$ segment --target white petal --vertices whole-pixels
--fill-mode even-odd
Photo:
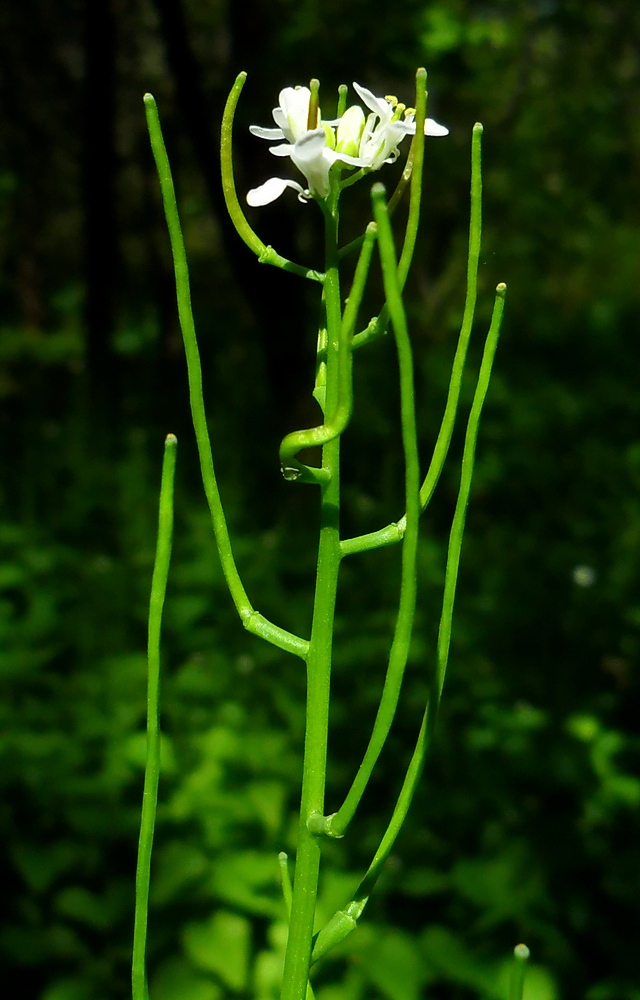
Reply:
[[[249,191],[246,197],[247,203],[252,207],[260,207],[271,203],[281,196],[288,186],[298,191],[299,196],[304,194],[304,190],[298,183],[294,181],[276,177],[272,177],[258,187]]]
[[[302,162],[309,162],[321,156],[323,151],[326,147],[326,134],[322,128],[307,131],[299,138],[295,145],[296,158]],[[282,147],[275,147],[276,149]]]
[[[325,199],[329,192],[329,182],[328,175],[332,160],[327,154],[334,153],[326,148],[326,135],[324,129],[321,128],[305,132],[297,141],[291,153],[292,160],[296,166],[305,176],[312,193]]]
[[[449,134],[449,129],[433,120],[428,117],[425,121],[424,131],[425,135],[436,136],[443,136]]]
[[[264,128],[252,125],[249,128],[250,133],[258,137],[270,140],[276,140],[285,138],[283,131],[279,128],[275,129],[269,128]]]
[[[374,170],[378,169],[386,162],[392,162],[397,158],[398,152],[397,147],[407,134],[415,131],[410,122],[397,120],[385,124],[380,123],[360,151],[366,159],[368,166]]]
[[[368,115],[360,142],[360,152],[365,149],[374,132],[377,119],[375,114],[372,113]]]
[[[302,107],[309,104],[311,94],[309,88],[304,85],[299,87],[293,87],[283,88],[279,95],[280,107],[286,112],[287,106],[297,106]]]
[[[354,82],[353,85],[360,98],[367,107],[381,118],[382,121],[388,121],[393,111],[391,105],[383,98],[378,98],[370,91]]]
[[[432,119],[426,118],[424,126],[424,134],[431,136],[443,136],[449,134],[449,130]],[[414,115],[412,113],[403,121],[407,128],[407,132],[412,135],[415,135],[416,127]]]
[[[351,156],[345,153],[335,151],[327,148],[324,152],[324,157],[332,164],[339,161],[351,166],[363,167],[368,165],[368,160],[364,158]]]
[[[289,141],[293,141],[293,137],[291,133],[287,119],[282,109],[279,107],[272,110],[272,115],[276,123],[279,127],[283,134]]]
[[[291,137],[295,142],[307,129],[309,106],[311,94],[309,88],[305,87],[298,88],[286,88],[281,91],[279,97],[281,111],[285,116],[288,127],[287,138]],[[281,121],[277,118],[274,111],[274,118],[277,124],[281,126]]]
[[[279,157],[290,156],[292,155],[292,152],[295,147],[291,144],[281,144],[283,145],[273,146],[269,148],[269,152]]]

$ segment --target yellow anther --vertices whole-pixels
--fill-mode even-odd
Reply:
[[[385,95],[385,100],[393,107],[395,107],[398,102],[398,98],[396,96],[390,95]]]

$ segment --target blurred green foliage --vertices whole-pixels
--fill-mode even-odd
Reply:
[[[511,949],[521,939],[533,949],[526,1000],[637,1000],[640,798],[638,707],[640,504],[640,396],[637,383],[640,235],[640,13],[624,0],[407,1],[374,8],[364,0],[253,0],[228,6],[213,0],[86,4],[111,24],[114,109],[94,98],[113,172],[112,213],[115,272],[84,267],[94,136],[84,125],[87,10],[41,2],[36,17],[18,4],[2,13],[0,217],[6,235],[0,255],[0,762],[3,906],[0,940],[1,967],[27,1000],[115,1000],[128,994],[136,836],[142,780],[146,616],[162,439],[169,430],[181,438],[175,555],[167,606],[163,695],[164,764],[152,888],[151,1000],[273,1000],[285,942],[276,853],[294,850],[305,682],[299,666],[242,631],[225,592],[198,483],[164,230],[144,130],[141,93],[156,93],[178,171],[219,470],[243,576],[256,608],[301,635],[308,629],[315,521],[312,491],[280,482],[276,458],[279,436],[308,418],[315,311],[292,278],[258,268],[229,238],[220,209],[212,146],[226,88],[240,68],[250,72],[238,120],[238,174],[243,188],[263,181],[271,165],[245,132],[248,122],[265,124],[279,88],[320,76],[325,93],[344,79],[408,99],[415,66],[429,68],[432,115],[452,128],[450,139],[429,146],[425,221],[411,308],[425,457],[437,431],[463,298],[470,128],[475,119],[485,122],[485,236],[481,272],[486,305],[497,280],[510,284],[507,324],[483,424],[462,566],[451,666],[436,745],[407,828],[362,924],[317,973],[317,1000],[497,1000],[505,995]],[[420,562],[419,625],[399,720],[351,836],[329,847],[320,903],[325,920],[349,898],[384,828],[417,730],[430,672],[446,539],[459,473],[453,461],[425,520]],[[328,807],[340,803],[369,734],[393,623],[398,553],[388,550],[351,558],[344,565],[337,634]],[[391,346],[382,342],[356,358],[357,411],[345,445],[345,533],[372,530],[400,513]],[[317,236],[312,213],[290,199],[256,219],[263,237],[304,262],[313,262]],[[113,324],[96,349],[86,305],[101,280],[114,300]],[[368,203],[355,194],[344,238],[360,229]]]

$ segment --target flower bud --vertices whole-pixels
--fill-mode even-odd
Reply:
[[[336,149],[335,142],[336,142],[335,137],[334,131],[331,126],[323,122],[320,126],[324,129],[325,135],[327,148],[332,149]]]
[[[365,115],[360,107],[354,105],[347,109],[340,120],[337,130],[337,141],[336,150],[351,156],[357,156],[359,151],[360,141],[365,125]]]

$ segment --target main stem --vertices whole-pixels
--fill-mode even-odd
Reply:
[[[307,689],[305,737],[300,817],[290,922],[282,985],[281,1000],[305,1000],[307,989],[320,862],[320,844],[318,836],[308,830],[308,819],[314,814],[323,815],[326,771],[331,667],[335,606],[340,560],[339,523],[340,494],[339,461],[341,440],[337,437],[322,448],[322,466],[330,475],[321,488],[320,531],[312,628],[307,663]],[[338,392],[339,341],[341,326],[341,312],[337,241],[338,218],[336,190],[324,205],[326,232],[326,276],[324,286],[327,333],[327,368],[325,414],[332,414],[337,404]]]

